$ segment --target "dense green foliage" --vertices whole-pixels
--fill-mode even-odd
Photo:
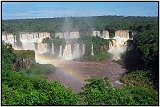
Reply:
[[[85,44],[85,54],[81,57],[76,60],[83,61],[100,61],[105,60],[111,58],[111,54],[107,52],[109,48],[108,46],[109,44],[109,40],[101,38],[97,36],[96,37],[89,35],[87,37],[87,35],[84,37],[80,37],[78,41],[83,44]],[[93,43],[93,50],[94,56],[91,55],[91,49]]]
[[[6,44],[2,44],[2,105],[72,105],[79,104],[80,102],[80,98],[78,94],[74,93],[73,92],[71,88],[65,88],[61,83],[56,81],[52,83],[53,82],[50,82],[43,77],[42,74],[44,75],[46,70],[51,71],[51,73],[54,69],[54,66],[52,65],[41,65],[36,63],[32,63],[30,68],[25,70],[20,70],[20,72],[15,72],[12,67],[13,63],[14,62],[12,62],[15,57],[14,52],[13,54],[13,49]],[[5,56],[7,55],[11,56],[9,57]]]
[[[32,50],[14,50],[13,52],[15,53],[16,57],[27,58],[32,59],[30,60],[35,60],[35,52]]]
[[[32,62],[30,66],[30,68],[21,70],[21,72],[27,76],[30,76],[28,77],[33,76],[39,75],[37,76],[45,75],[47,73],[55,72],[55,67],[51,64],[41,64],[33,62]]]
[[[15,53],[14,55],[12,45],[8,44],[4,44],[2,41],[2,67],[3,71],[13,70],[13,68],[12,64],[15,57]]]
[[[101,52],[96,53],[95,58],[96,61],[100,61],[105,60],[111,58],[111,54],[107,52],[103,51],[99,51]]]
[[[77,94],[73,93],[71,89],[70,88],[66,89],[60,82],[56,82],[56,81],[52,83],[48,81],[44,78],[36,76],[34,77],[28,77],[20,73],[16,73],[12,71],[8,72],[2,72],[2,104],[5,105],[71,105],[78,104],[79,100],[79,98]]]
[[[157,17],[136,17],[128,16],[130,17],[116,16],[93,16],[91,17],[71,17],[63,18],[65,17],[59,18],[50,18],[24,19],[6,20],[2,20],[2,25],[3,31],[10,32],[16,32],[14,31],[23,32],[45,32],[43,31],[52,32],[63,31],[65,27],[63,26],[66,25],[69,23],[70,26],[66,29],[72,31],[76,31],[76,30],[81,32],[80,35],[84,35],[86,31],[90,31],[94,29],[96,30],[103,31],[104,29],[109,31],[110,32],[110,36],[113,37],[114,35],[114,30],[125,29],[140,31],[144,31],[143,26],[147,26],[145,27],[148,28],[153,25],[151,24],[157,23],[158,19]]]
[[[107,78],[98,78],[100,79],[94,78],[92,78],[86,81],[89,83],[85,85],[82,89],[81,95],[83,99],[85,104],[90,105],[157,105],[158,103],[158,92],[152,89],[143,87],[135,86],[126,86],[119,88],[115,88],[111,86]]]
[[[129,72],[131,72],[135,70],[139,70],[150,71],[150,73],[152,80],[154,80],[155,85],[158,89],[159,79],[158,80],[159,74],[159,50],[158,45],[159,47],[158,40],[158,21],[157,23],[151,26],[145,26],[140,29],[144,29],[142,31],[137,33],[133,38],[133,40],[128,41],[128,48],[126,52],[122,56],[123,61],[124,59],[124,64],[126,68]]]
[[[137,86],[150,88],[152,85],[151,80],[147,77],[149,77],[149,73],[147,74],[148,73],[141,70],[142,71],[135,70],[137,71],[133,71],[122,76],[121,78],[121,82],[122,82],[128,85],[133,86]]]

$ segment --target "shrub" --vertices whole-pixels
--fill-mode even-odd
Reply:
[[[66,88],[59,82],[50,82],[44,78],[40,76],[30,77],[26,77],[28,76],[21,74],[23,73],[15,72],[4,72],[6,73],[2,73],[2,90],[2,105],[75,105],[80,103],[80,99],[79,95],[73,92],[72,89],[68,88]],[[5,77],[8,76],[10,77]]]
[[[137,71],[133,71],[129,73],[125,74],[120,78],[121,82],[125,83],[126,85],[137,86],[146,87],[150,87],[151,85],[150,79],[149,78],[149,74],[146,73],[148,72],[141,70],[135,70]]]
[[[99,51],[101,52],[97,52],[97,54],[95,56],[96,61],[100,61],[111,58],[111,54],[105,51]]]
[[[92,78],[86,81],[90,82],[88,83],[82,88],[82,92],[80,94],[86,105],[157,105],[158,103],[158,92],[155,90],[151,88],[138,86],[126,86],[119,88],[115,88],[111,86],[107,78],[103,78],[99,79],[95,78]]]
[[[33,62],[32,63],[30,67],[31,68],[21,70],[22,73],[28,76],[41,75],[43,75],[47,73],[54,72],[55,72],[55,66],[51,64],[41,64]]]

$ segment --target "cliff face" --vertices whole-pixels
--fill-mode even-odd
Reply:
[[[20,69],[24,69],[29,68],[33,60],[34,62],[35,58],[35,51],[31,50],[14,50],[14,52],[16,55],[15,60],[14,58],[13,64],[14,68],[16,71]]]
[[[115,37],[125,38],[129,38],[129,30],[119,30],[115,31]]]

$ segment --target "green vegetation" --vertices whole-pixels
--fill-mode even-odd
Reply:
[[[130,72],[137,70],[149,71],[150,77],[154,82],[155,87],[158,89],[159,79],[158,80],[159,74],[159,59],[158,36],[158,23],[155,24],[151,26],[146,26],[141,28],[143,29],[142,31],[137,33],[133,38],[133,40],[128,41],[128,48],[126,52],[122,55],[122,59],[124,62],[124,67]]]
[[[13,65],[13,61],[15,57],[15,55],[11,46],[7,44],[2,44],[2,105],[75,105],[80,103],[80,99],[78,94],[74,93],[73,92],[71,88],[66,88],[59,82],[58,81],[50,82],[45,78],[41,75],[43,74],[43,76],[46,72],[46,70],[50,72],[52,72],[54,70],[54,66],[52,65],[41,65],[34,62],[32,63],[30,68],[21,70],[19,72],[15,72],[12,66],[10,65]],[[11,57],[7,57],[6,55],[10,56]]]
[[[13,51],[16,56],[16,57],[27,58],[32,59],[30,60],[35,60],[35,52],[32,50],[15,50]]]
[[[95,59],[96,61],[100,61],[111,58],[111,54],[107,52],[102,51],[101,53],[101,51],[99,52],[95,55]]]
[[[80,31],[80,36],[85,36],[85,34],[89,34],[84,32],[88,31],[88,32],[94,29],[100,31],[107,30],[110,32],[110,36],[113,37],[114,35],[114,31],[116,30],[123,29],[127,29],[140,32],[145,30],[144,27],[144,25],[146,29],[148,29],[154,24],[158,22],[158,17],[135,17],[131,16],[127,17],[119,16],[94,16],[90,17],[67,17],[68,20],[71,26],[70,25],[70,30],[68,27],[68,30],[73,31]],[[67,19],[63,17],[61,18],[46,18],[28,19],[24,19],[6,20],[2,20],[2,27],[4,32],[12,32],[10,33],[17,32],[53,32],[62,31],[66,29],[63,29],[63,26],[66,20]]]
[[[90,36],[81,37],[78,41],[81,43],[85,44],[85,54],[80,58],[74,60],[83,61],[100,61],[105,60],[111,58],[111,54],[107,52],[109,48],[108,46],[109,44],[109,40],[101,38],[97,36],[95,37],[90,35]],[[91,49],[93,43],[93,48],[94,56],[91,55]]]
[[[21,72],[27,76],[30,76],[28,77],[33,76],[43,76],[47,73],[55,72],[55,67],[51,64],[41,64],[33,62],[32,62],[30,66],[30,68],[21,70]]]
[[[122,76],[121,78],[121,82],[122,82],[128,85],[133,86],[137,86],[150,88],[152,85],[151,80],[147,77],[149,77],[149,73],[147,74],[148,73],[142,70],[138,71],[138,70],[135,71],[133,71]]]
[[[135,86],[125,86],[120,88],[116,88],[112,87],[107,78],[92,78],[86,81],[89,83],[87,84],[82,88],[82,92],[80,94],[82,97],[85,104],[90,105],[157,105],[158,103],[158,92],[152,89],[143,87]]]
[[[73,93],[71,89],[70,88],[66,89],[61,83],[56,81],[52,83],[48,81],[44,78],[36,76],[37,77],[28,77],[24,75],[21,73],[10,71],[8,72],[2,72],[2,104],[5,105],[74,105],[79,103],[79,98],[77,94]]]
[[[12,45],[8,44],[4,44],[2,41],[2,70],[4,71],[13,70],[13,68],[12,64],[15,57],[15,53],[14,55]]]

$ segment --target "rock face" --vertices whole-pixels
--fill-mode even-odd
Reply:
[[[125,38],[129,38],[129,30],[119,30],[115,31],[115,37]]]
[[[16,53],[16,58],[14,59],[13,64],[14,68],[16,71],[20,69],[24,69],[29,68],[33,60],[34,62],[35,58],[35,51],[31,50],[14,50],[15,55]]]

